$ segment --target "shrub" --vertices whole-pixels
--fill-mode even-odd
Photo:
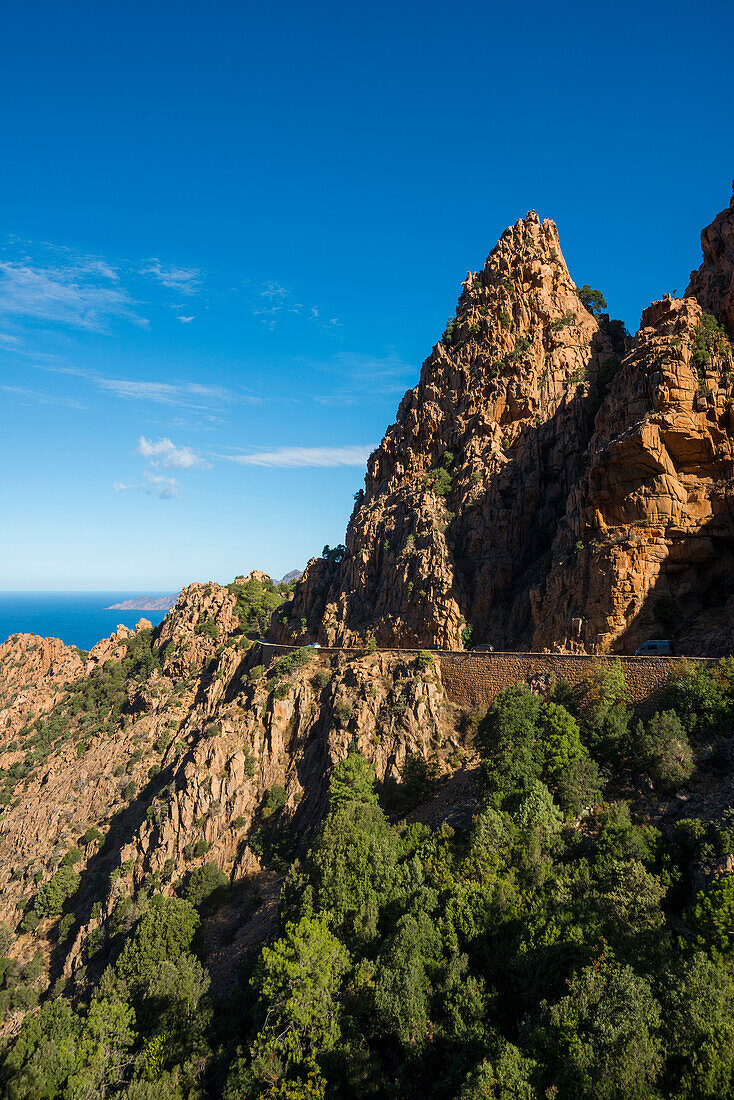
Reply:
[[[5,956],[15,939],[15,935],[8,925],[4,921],[0,921],[0,956]]]
[[[701,380],[706,368],[710,364],[711,355],[724,353],[729,344],[725,330],[719,325],[714,316],[704,311],[695,331],[692,350],[692,362]]]
[[[304,646],[285,656],[276,661],[272,667],[271,673],[274,678],[280,677],[298,670],[311,662],[315,655],[314,650],[309,647]]]
[[[200,910],[210,906],[216,895],[220,894],[229,884],[229,877],[213,863],[206,863],[190,872],[184,894],[185,899]]]
[[[81,880],[79,875],[70,864],[62,864],[48,882],[41,887],[33,905],[34,910],[41,916],[53,916],[61,914],[65,901],[78,889]]]
[[[263,807],[262,816],[267,819],[279,811],[285,806],[286,800],[286,792],[284,786],[276,785],[270,789]]]
[[[462,644],[466,649],[470,649],[472,645],[474,629],[472,625],[466,624],[461,631],[461,640]]]
[[[728,733],[732,722],[733,712],[732,704],[727,683],[722,679],[715,677],[706,666],[696,665],[671,682],[666,693],[666,703],[680,718],[688,734],[702,739],[724,733]]]
[[[282,682],[277,684],[276,684],[273,690],[273,698],[276,700],[282,700],[286,698],[292,690],[293,686],[290,682]]]
[[[264,674],[265,670],[263,665],[256,665],[249,671],[249,678],[252,683],[256,682],[262,678]]]
[[[313,677],[313,683],[317,689],[322,690],[331,682],[331,673],[326,669],[319,669]]]
[[[219,628],[215,619],[213,618],[208,618],[198,623],[195,628],[195,634],[211,638],[219,638]]]
[[[613,355],[604,359],[600,365],[598,377],[599,386],[603,397],[608,394],[612,383],[619,371],[621,364],[617,356]]]
[[[342,728],[346,727],[355,714],[352,706],[347,700],[336,700],[333,706],[333,713],[337,723]]]
[[[204,839],[200,839],[193,847],[193,855],[195,858],[199,858],[205,854],[210,849],[210,844]]]
[[[80,848],[74,847],[66,853],[60,862],[59,867],[73,867],[83,858],[83,854]]]
[[[244,753],[244,759],[243,766],[244,774],[249,778],[253,778],[256,771],[256,759],[250,750],[246,749]]]
[[[449,472],[443,467],[436,467],[425,474],[423,480],[426,485],[431,487],[436,496],[443,498],[447,496],[452,490],[452,478]]]
[[[416,663],[419,670],[426,670],[434,665],[434,656],[429,650],[421,650],[417,656]]]
[[[84,834],[80,838],[80,843],[87,845],[92,843],[101,839],[103,835],[101,831],[95,827],[92,826],[86,830]]]
[[[652,716],[645,726],[639,721],[636,730],[636,750],[639,761],[657,783],[667,790],[675,788],[691,777],[694,767],[692,750],[681,720],[674,711],[663,711]]]
[[[427,761],[417,754],[409,753],[406,757],[401,772],[401,783],[397,790],[398,809],[402,812],[406,812],[426,799],[434,790],[438,777],[436,765]]]
[[[153,779],[161,773],[161,765],[154,765],[149,768],[148,773],[148,778]]]

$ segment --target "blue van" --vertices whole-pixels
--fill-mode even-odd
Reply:
[[[653,656],[669,656],[673,654],[673,646],[670,640],[653,639],[645,642],[636,650],[634,655]]]

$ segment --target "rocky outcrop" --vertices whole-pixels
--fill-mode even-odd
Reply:
[[[425,363],[418,386],[403,398],[396,421],[368,463],[365,492],[359,496],[342,550],[310,562],[294,594],[288,619],[274,618],[273,637],[349,645],[374,637],[380,646],[491,644],[496,648],[627,652],[649,636],[673,636],[687,653],[727,652],[733,644],[723,606],[734,592],[731,557],[734,522],[731,517],[732,440],[732,348],[721,325],[734,332],[734,204],[702,233],[704,260],[683,300],[665,299],[648,307],[631,349],[621,324],[585,310],[562,258],[555,225],[531,214],[505,232],[480,273],[467,275],[455,317]]]
[[[263,650],[243,636],[229,589],[214,584],[189,586],[157,631],[143,620],[137,633],[117,630],[87,661],[57,641],[18,635],[0,649],[0,684],[17,687],[1,700],[0,733],[0,921],[19,932],[12,956],[29,959],[40,948],[49,961],[49,973],[80,981],[94,976],[93,945],[113,910],[153,886],[167,894],[182,891],[189,873],[204,862],[213,862],[246,892],[249,880],[259,882],[263,852],[276,841],[294,852],[324,814],[330,768],[355,748],[374,763],[379,780],[388,789],[398,781],[408,755],[415,755],[434,773],[447,775],[460,768],[471,751],[461,730],[462,711],[445,698],[439,663],[379,653],[351,658],[306,651],[296,661],[263,669]],[[23,917],[67,855],[80,879],[64,916],[39,914],[27,925]],[[249,921],[252,909],[245,897],[231,915],[237,930]],[[226,969],[227,947],[219,946],[219,965]],[[245,930],[231,944],[258,939]]]
[[[342,561],[311,561],[295,592],[288,627],[275,626],[276,638],[317,636],[321,642],[347,645],[374,633],[378,645],[434,644],[460,649],[470,626],[475,640],[509,648],[527,645],[533,632],[530,593],[541,574],[571,487],[579,479],[604,380],[602,365],[614,354],[607,328],[582,305],[563,258],[555,225],[532,212],[505,232],[480,272],[467,275],[455,317],[423,366],[419,384],[405,395],[394,424],[369,460],[364,494],[358,500],[348,529]]]
[[[66,646],[58,639],[25,634],[16,634],[0,645],[0,743],[7,745],[21,728],[49,711],[63,694],[65,684],[81,676],[85,666],[82,654],[76,647]]]
[[[173,609],[164,619],[158,635],[158,644],[161,654],[165,673],[174,677],[182,677],[200,671],[211,658],[219,645],[239,629],[239,620],[236,610],[236,597],[226,588],[211,582],[207,584],[194,583],[183,589]]]
[[[704,655],[729,650],[734,637],[721,609],[734,590],[734,351],[729,343],[715,338],[704,362],[695,363],[703,310],[692,298],[673,300],[669,296],[644,310],[641,327],[596,421],[596,430],[587,450],[588,470],[569,495],[564,519],[555,542],[550,572],[533,594],[536,625],[533,647],[629,652],[650,636],[674,637],[683,652]],[[712,634],[711,609],[724,629]]]
[[[715,316],[719,323],[727,330],[730,337],[734,337],[734,193],[728,208],[719,213],[711,224],[702,231],[701,242],[703,262],[700,268],[692,273],[686,296],[694,297],[705,311]]]

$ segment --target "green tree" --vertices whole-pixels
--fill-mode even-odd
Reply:
[[[554,1065],[556,1083],[561,1086],[560,1094],[580,1100],[648,1100],[657,1095],[655,1085],[662,1063],[662,1056],[659,1032],[661,1013],[649,983],[629,966],[622,966],[613,960],[585,967],[571,982],[568,995],[552,1006],[546,1005],[542,1014],[543,1030],[535,1033],[536,1040]]]
[[[459,1100],[535,1100],[537,1095],[532,1086],[532,1077],[538,1065],[524,1054],[513,1044],[503,1041],[497,1054],[491,1059],[485,1059],[469,1074],[459,1095]]]
[[[329,783],[329,801],[331,808],[335,809],[346,803],[353,802],[368,804],[374,804],[378,801],[375,786],[376,781],[374,765],[357,752],[351,752],[346,758],[335,765]]]
[[[734,876],[730,875],[719,880],[707,891],[699,892],[687,914],[687,920],[693,931],[699,945],[710,950],[715,958],[731,958],[734,954]]]
[[[8,1100],[55,1100],[68,1095],[67,1088],[70,1079],[80,1069],[79,1042],[82,1024],[65,998],[57,998],[43,1003],[37,1014],[26,1017],[17,1040],[10,1050],[5,1061],[4,1074]]]
[[[579,299],[586,310],[594,316],[598,316],[607,307],[607,303],[600,291],[586,284],[576,289]]]
[[[734,1087],[734,978],[729,970],[719,966],[702,953],[698,952],[683,962],[679,969],[669,971],[664,981],[663,1006],[667,1054],[666,1075],[670,1095],[685,1100],[716,1100],[731,1095]]]
[[[485,760],[483,771],[489,802],[497,809],[515,807],[531,784],[540,776],[543,766],[543,755],[539,740],[541,699],[524,684],[517,684],[499,694],[490,706],[477,734],[477,741]]]
[[[272,1048],[286,1062],[302,1063],[311,1054],[330,1051],[338,1044],[341,1033],[340,1018],[341,1013],[340,996],[342,979],[349,969],[350,961],[347,950],[320,920],[306,918],[295,924],[287,924],[284,935],[270,947],[263,947],[258,970],[252,979],[253,987],[259,992],[263,1023],[256,1048],[262,1056],[264,1048]]]
[[[69,1080],[69,1097],[106,1097],[109,1088],[119,1084],[131,1059],[131,1050],[136,1038],[133,1028],[135,1014],[129,1005],[93,999],[83,1026],[79,1042],[78,1057],[81,1064]]]
[[[686,732],[680,719],[675,712],[671,710],[655,713],[645,725],[639,721],[636,730],[636,751],[641,764],[648,770],[654,781],[667,790],[673,789],[688,780],[693,772],[694,766],[693,753]]]
[[[202,866],[194,869],[188,877],[188,881],[184,893],[185,899],[198,909],[208,907],[229,884],[229,877],[213,863],[207,863]]]
[[[344,803],[328,815],[311,856],[320,907],[333,915],[334,930],[351,946],[369,943],[376,936],[380,908],[389,902],[396,890],[399,877],[400,842],[378,805],[352,801]]]
[[[195,933],[199,925],[199,916],[190,901],[176,898],[165,898],[161,895],[156,895],[151,899],[149,908],[139,920],[126,942],[116,966],[117,975],[127,984],[133,993],[144,993],[151,978],[157,973],[159,965],[166,961],[174,962],[189,949]]]

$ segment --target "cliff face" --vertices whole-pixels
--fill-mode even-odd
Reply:
[[[375,765],[379,780],[388,785],[398,781],[408,754],[424,761],[438,773],[451,773],[466,757],[459,731],[461,714],[445,699],[438,664],[420,669],[415,660],[377,654],[349,660],[308,651],[290,666],[256,667],[262,651],[245,637],[233,612],[234,596],[225,587],[190,585],[156,632],[143,620],[135,633],[123,628],[96,647],[85,664],[77,651],[58,642],[21,634],[0,647],[0,680],[7,689],[0,702],[0,920],[13,929],[27,912],[11,954],[24,960],[41,949],[52,981],[61,974],[78,982],[94,979],[95,951],[108,916],[122,912],[139,890],[180,891],[188,873],[205,862],[214,863],[243,888],[234,903],[224,945],[214,938],[207,951],[223,982],[232,977],[251,934],[258,943],[267,930],[252,930],[257,894],[268,889],[260,874],[262,852],[272,843],[287,844],[290,855],[324,813],[329,769],[355,747]],[[73,898],[73,922],[60,933],[59,914],[36,904],[66,853],[78,850],[72,862],[79,879]],[[256,917],[262,924],[267,906]]]
[[[703,359],[696,346],[702,332],[702,308],[692,299],[666,299],[646,309],[633,347],[596,419],[596,430],[587,450],[588,470],[570,494],[547,577],[533,595],[536,623],[533,647],[631,651],[649,636],[675,637],[683,653],[705,655],[729,650],[731,617],[724,605],[734,590],[734,411],[731,377],[734,372],[734,354],[728,341],[715,335]]]
[[[277,637],[297,636],[303,621],[324,642],[349,645],[373,631],[379,645],[433,644],[459,649],[470,624],[476,640],[510,648],[526,645],[532,636],[531,591],[543,573],[568,493],[580,475],[598,401],[600,366],[613,354],[608,335],[580,301],[562,256],[555,225],[531,213],[506,231],[481,272],[467,275],[454,319],[423,365],[419,384],[402,399],[397,419],[368,463],[366,489],[350,521],[342,563],[311,562],[295,594],[289,627],[277,626]]]
[[[647,308],[631,348],[620,324],[586,312],[563,260],[555,225],[530,214],[505,232],[481,272],[467,275],[454,320],[423,366],[419,383],[401,402],[397,420],[369,461],[365,487],[348,526],[343,559],[313,560],[297,588],[287,622],[279,615],[274,636],[351,645],[374,633],[378,645],[437,645],[456,649],[471,641],[505,649],[542,648],[627,651],[651,635],[674,635],[692,652],[722,651],[730,644],[720,605],[734,588],[730,558],[732,450],[732,348],[722,328],[734,320],[734,205],[702,233],[704,261],[683,300],[665,299]]]

